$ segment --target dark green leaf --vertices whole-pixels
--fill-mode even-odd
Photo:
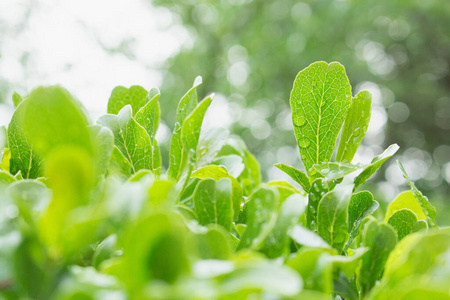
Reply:
[[[301,185],[305,192],[309,192],[310,190],[310,184],[308,176],[304,173],[303,172],[292,167],[284,164],[278,163],[280,164],[275,164],[275,168],[276,167],[284,172],[288,175],[295,181]]]

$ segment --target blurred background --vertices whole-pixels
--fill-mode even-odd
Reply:
[[[284,175],[273,166],[277,161],[301,168],[298,151],[292,129],[289,102],[289,95],[296,73],[316,60],[340,61],[346,68],[354,93],[366,89],[373,93],[372,119],[365,139],[353,162],[366,163],[392,143],[399,143],[400,153],[383,167],[372,184],[379,200],[391,201],[399,191],[406,189],[406,184],[394,160],[400,158],[411,177],[437,207],[440,224],[450,224],[450,2],[442,0],[355,1],[229,0],[178,1],[154,0],[0,0],[0,125],[7,125],[13,110],[11,96],[14,90],[24,96],[38,85],[61,84],[82,102],[94,120],[106,111],[107,100],[114,86],[139,84],[148,89],[155,86],[160,88],[163,118],[157,137],[163,147],[167,147],[175,117],[175,109],[179,99],[190,87],[198,74],[204,78],[199,95],[215,92],[216,97],[208,113],[205,127],[230,127],[233,133],[241,136],[261,163],[265,180],[285,179]]]

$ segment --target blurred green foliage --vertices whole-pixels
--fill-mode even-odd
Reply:
[[[239,134],[262,163],[262,169],[267,171],[277,161],[276,154],[284,145],[295,147],[295,140],[291,132],[288,98],[292,80],[299,70],[316,60],[338,61],[345,65],[355,93],[363,82],[376,83],[373,106],[387,112],[378,122],[383,123],[388,118],[384,133],[372,135],[371,141],[364,141],[362,146],[374,145],[380,147],[396,142],[400,145],[402,154],[409,149],[419,160],[426,161],[427,167],[417,176],[419,186],[441,198],[449,194],[449,186],[441,175],[445,172],[443,165],[449,162],[450,128],[450,76],[449,72],[450,56],[450,5],[443,0],[381,1],[298,1],[288,0],[266,1],[232,0],[177,1],[153,0],[154,4],[166,7],[179,16],[182,23],[191,33],[193,43],[167,62],[164,84],[161,89],[164,94],[167,107],[163,111],[163,118],[167,124],[173,124],[173,113],[179,96],[190,86],[194,74],[202,74],[206,83],[201,90],[220,93],[236,104],[231,107],[233,118],[232,132]]]

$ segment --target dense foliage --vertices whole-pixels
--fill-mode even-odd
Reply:
[[[154,88],[148,91],[139,86],[114,88],[108,103],[107,112],[91,125],[79,103],[64,89],[58,86],[37,88],[24,98],[15,93],[14,100],[17,108],[7,129],[8,147],[4,149],[0,166],[0,299],[329,299],[335,296],[349,299],[449,299],[450,263],[450,230],[437,227],[435,209],[409,178],[400,161],[399,166],[411,187],[391,202],[383,215],[371,191],[363,190],[364,184],[399,148],[395,143],[366,164],[351,164],[352,160],[366,132],[370,118],[371,94],[365,90],[352,97],[351,87],[343,66],[338,63],[316,62],[300,72],[295,80],[290,99],[294,131],[305,170],[298,170],[281,162],[275,166],[287,173],[298,185],[280,181],[262,184],[258,162],[239,138],[230,136],[227,130],[201,130],[204,116],[212,100],[213,94],[198,102],[197,90],[202,78],[196,78],[193,86],[179,101],[170,145],[168,169],[163,168],[160,146],[155,138],[160,118],[159,90]]]

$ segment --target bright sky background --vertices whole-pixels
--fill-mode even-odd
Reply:
[[[186,31],[179,24],[179,19],[166,9],[152,7],[149,1],[140,0],[0,0],[0,24],[7,28],[0,35],[0,76],[9,80],[15,90],[25,96],[34,86],[59,84],[65,87],[84,104],[87,109],[94,117],[106,111],[106,102],[113,87],[117,85],[129,86],[135,84],[146,87],[161,86],[162,74],[157,70],[167,58],[177,53],[182,46],[188,46],[192,41]],[[7,105],[0,105],[0,126],[8,123],[13,108]],[[128,40],[127,46],[131,53],[128,57],[120,53],[109,52],[104,49],[118,49],[123,40]],[[25,53],[29,53],[27,66],[23,67],[20,61]],[[30,16],[23,29],[19,28],[28,13]]]

